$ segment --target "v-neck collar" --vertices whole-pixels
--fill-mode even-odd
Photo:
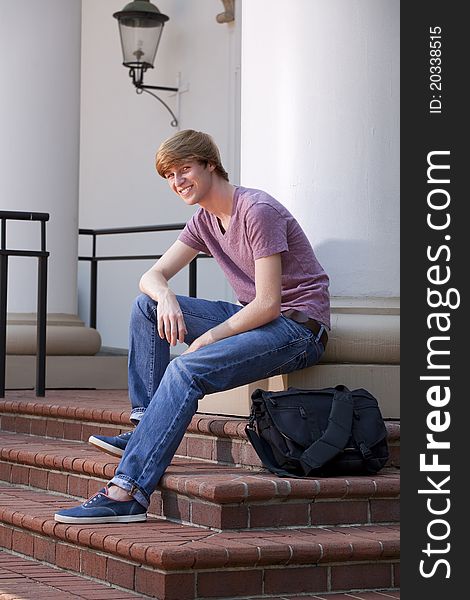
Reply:
[[[218,235],[223,238],[227,238],[231,230],[236,210],[236,206],[238,198],[239,192],[239,186],[234,186],[233,198],[232,205],[232,210],[230,220],[228,226],[225,230],[219,218],[212,214],[211,215],[212,220],[213,218],[214,225]]]

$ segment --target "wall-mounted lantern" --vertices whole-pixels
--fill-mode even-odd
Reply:
[[[120,11],[112,15],[118,20],[123,56],[123,65],[129,69],[129,74],[136,89],[137,93],[147,92],[153,96],[165,106],[173,118],[171,125],[175,128],[178,124],[178,119],[169,107],[161,98],[148,90],[158,90],[178,92],[178,87],[155,86],[143,84],[144,74],[149,68],[153,68],[155,59],[165,22],[169,20],[169,17],[160,12],[158,8],[148,0],[134,0],[128,4]]]

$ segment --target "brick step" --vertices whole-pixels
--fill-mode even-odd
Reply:
[[[17,432],[69,440],[86,441],[91,434],[114,435],[130,430],[128,390],[48,390],[46,398],[37,398],[31,390],[17,391],[7,391],[5,399],[0,399],[0,429]],[[198,413],[194,416],[176,453],[179,456],[196,458],[222,464],[234,464],[247,467],[261,467],[261,462],[248,441],[244,429],[248,419],[202,414]],[[399,467],[400,429],[399,421],[386,421],[390,454],[389,466]]]
[[[219,530],[236,529],[264,529],[295,526],[310,527],[398,522],[400,485],[398,470],[388,467],[375,476],[346,478],[290,479],[279,478],[267,472],[256,472],[239,467],[211,464],[194,460],[175,458],[160,482],[159,488],[152,496],[150,513],[171,520]],[[103,486],[114,474],[119,459],[107,455],[84,443],[0,431],[0,479],[8,482],[71,495],[80,498],[87,498]]]
[[[0,488],[0,546],[27,556],[143,594],[163,600],[193,600],[205,598],[233,599],[251,597],[271,598],[275,596],[330,592],[365,591],[393,589],[399,587],[399,525],[314,528],[293,528],[284,530],[216,532],[153,518],[145,523],[120,525],[67,525],[52,521],[55,510],[72,506],[77,502],[63,496],[5,485]]]
[[[82,575],[74,574],[54,566],[47,565],[34,559],[28,558],[2,550],[0,554],[0,598],[7,600],[33,598],[37,600],[72,600],[78,598],[84,600],[134,600],[145,596],[122,590],[90,579]],[[399,590],[383,590],[371,592],[338,593],[302,596],[302,600],[395,600],[400,598]],[[271,597],[271,600],[298,600],[299,596],[283,596]]]
[[[80,575],[70,573],[59,568],[46,565],[36,560],[26,558],[4,551],[0,551],[0,598],[7,600],[34,598],[36,600],[71,600],[75,599],[90,600],[135,600],[142,596],[128,591],[124,591],[86,578]]]
[[[7,600],[34,598],[36,600],[72,600],[78,598],[84,600],[132,600],[145,597],[141,594],[137,594],[91,580],[81,575],[73,574],[57,567],[50,566],[36,560],[2,550],[0,554],[0,598]],[[371,592],[331,593],[302,596],[300,600],[400,600],[400,590],[379,590]],[[270,597],[270,600],[299,600],[299,596],[282,596]],[[254,596],[251,600],[258,600]]]

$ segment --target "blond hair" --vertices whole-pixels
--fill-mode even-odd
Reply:
[[[192,130],[184,130],[177,133],[163,142],[157,151],[155,165],[158,172],[164,178],[169,170],[187,160],[195,160],[207,165],[209,163],[215,166],[215,171],[224,179],[228,181],[229,177],[221,162],[220,154],[216,144],[209,134]]]

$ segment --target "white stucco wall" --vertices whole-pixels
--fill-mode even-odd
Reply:
[[[19,2],[0,0],[0,53],[3,58],[0,100],[0,209],[10,210],[48,212],[51,216],[47,226],[47,248],[50,252],[48,286],[48,311],[76,314],[77,308],[77,255],[80,77],[81,0],[23,0]],[[37,260],[32,258],[11,258],[9,268],[8,312],[36,312]],[[9,222],[7,239],[9,248],[23,249],[40,249],[40,223]]]
[[[117,21],[111,15],[124,7],[124,0],[83,0],[80,183],[80,227],[96,228],[185,222],[194,210],[185,206],[170,190],[154,169],[154,157],[159,144],[176,131],[170,124],[171,116],[156,100],[147,94],[137,95],[122,61]],[[180,127],[206,131],[214,136],[220,148],[224,164],[235,183],[239,178],[239,96],[237,85],[239,74],[239,23],[223,24],[216,23],[216,15],[224,10],[222,3],[214,0],[159,0],[153,3],[171,19],[165,25],[155,63],[155,69],[147,71],[144,82],[148,84],[174,86],[180,72],[182,87],[188,90],[181,95]],[[99,265],[98,326],[104,345],[126,347],[128,314],[131,302],[138,292],[137,285],[141,274],[154,261],[103,263]],[[125,237],[106,237],[99,240],[98,249],[101,254],[157,254],[163,252],[178,234],[142,234]],[[233,299],[233,293],[212,260],[200,261],[199,288],[204,297]],[[88,265],[81,263],[79,268],[80,314],[86,320],[88,307]],[[174,279],[173,286],[178,293],[187,293],[187,271]],[[175,110],[175,97],[162,91],[160,96]],[[82,253],[90,247],[86,240],[80,240]]]
[[[399,0],[296,0],[287,4],[278,0],[248,0],[242,4],[242,32],[241,179],[243,183],[269,191],[289,208],[301,223],[331,279],[331,293],[336,296],[399,296]]]

